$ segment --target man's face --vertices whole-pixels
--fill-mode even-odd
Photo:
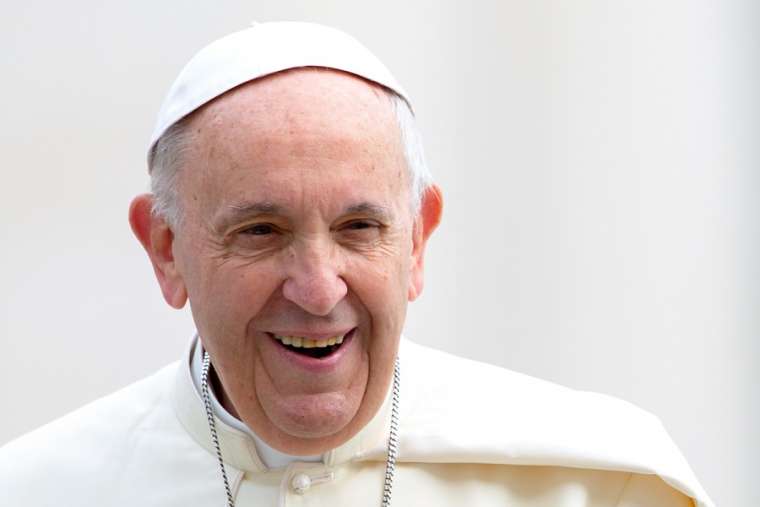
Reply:
[[[367,423],[382,403],[389,384],[408,300],[416,295],[410,276],[421,249],[414,239],[415,221],[410,212],[409,184],[400,136],[389,99],[380,89],[360,79],[334,71],[299,70],[282,73],[241,86],[204,107],[190,123],[194,143],[185,156],[179,188],[184,219],[172,246],[178,272],[188,294],[196,325],[223,385],[226,404],[259,435],[276,448],[291,453],[319,453],[347,440]]]

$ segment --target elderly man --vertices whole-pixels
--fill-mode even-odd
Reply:
[[[183,359],[150,377],[9,444],[0,453],[0,505],[150,506],[415,505],[669,507],[712,504],[655,418],[623,402],[599,395],[577,392],[517,374],[428,350],[401,338],[407,305],[422,292],[425,244],[441,218],[442,196],[427,172],[408,96],[381,63],[351,37],[326,27],[295,23],[267,23],[227,36],[197,53],[179,76],[160,111],[149,154],[153,193],[136,197],[130,209],[130,224],[148,254],[166,302],[179,309],[189,301],[198,332]]]

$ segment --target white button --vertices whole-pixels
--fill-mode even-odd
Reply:
[[[308,475],[303,473],[299,473],[294,476],[291,481],[291,486],[296,493],[302,495],[309,489],[312,483],[311,479]]]

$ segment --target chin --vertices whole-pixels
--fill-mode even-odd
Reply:
[[[263,408],[271,422],[282,432],[297,439],[329,439],[347,431],[359,410],[361,399],[356,403],[349,399],[343,394],[330,393],[328,394],[313,394],[297,396],[291,396],[277,404],[272,411]]]

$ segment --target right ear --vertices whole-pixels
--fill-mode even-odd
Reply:
[[[187,300],[187,290],[181,274],[178,270],[173,251],[174,233],[171,228],[162,217],[157,217],[152,212],[153,194],[143,194],[134,198],[129,209],[129,221],[133,232],[144,248],[151,262],[165,300],[171,306],[177,309],[183,308]]]

